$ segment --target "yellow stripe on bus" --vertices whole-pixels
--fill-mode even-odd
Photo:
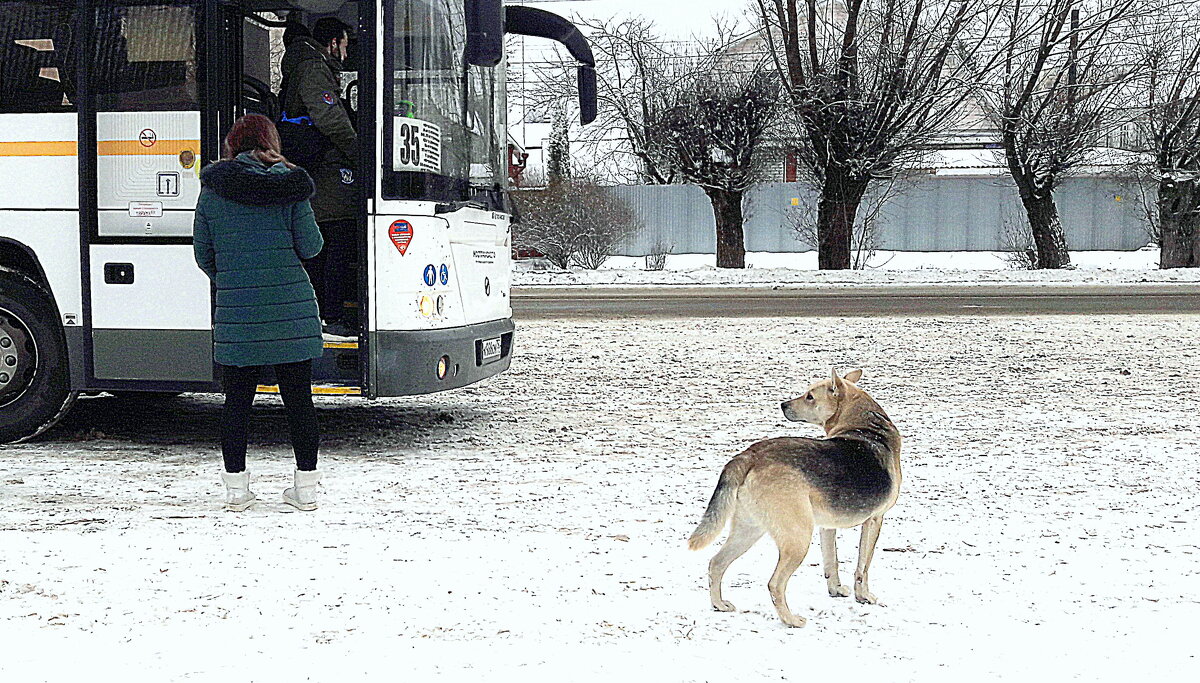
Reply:
[[[112,141],[98,141],[97,146],[98,156],[133,156],[138,155],[177,156],[184,151],[199,152],[199,140],[158,140],[154,145],[147,147],[137,140],[116,140]],[[0,157],[38,157],[77,156],[77,143],[73,141],[23,141],[21,142],[0,142]]]
[[[357,387],[331,386],[312,386],[312,394],[323,395],[361,395],[361,388]],[[268,393],[275,394],[279,393],[279,389],[277,385],[260,385],[256,388],[258,393]]]
[[[137,140],[116,140],[114,141],[99,141],[97,145],[99,156],[163,155],[177,156],[184,151],[199,152],[199,140],[158,140],[151,146],[146,146]]]
[[[48,156],[76,156],[77,150],[77,143],[73,141],[48,141],[46,142],[0,142],[0,157],[25,157]]]

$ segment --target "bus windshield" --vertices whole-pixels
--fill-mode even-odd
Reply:
[[[382,190],[384,198],[459,201],[489,196],[502,187],[508,174],[503,166],[506,137],[505,118],[504,64],[489,69],[467,65],[464,55],[466,32],[463,0],[396,0],[385,2],[383,156]]]

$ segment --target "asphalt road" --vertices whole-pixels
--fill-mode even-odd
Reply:
[[[740,317],[861,316],[1031,315],[1054,314],[1102,315],[1107,314],[1200,314],[1200,285],[1147,285],[1063,286],[959,286],[953,285],[919,286],[810,288],[800,287],[701,287],[681,286],[635,287],[514,287],[512,291],[514,318],[518,320],[553,319]]]

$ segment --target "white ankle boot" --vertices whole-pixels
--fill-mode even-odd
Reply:
[[[283,491],[283,501],[301,511],[309,511],[317,509],[317,487],[321,476],[319,471],[308,471],[294,470],[294,486]]]
[[[246,510],[256,499],[255,494],[249,490],[249,473],[245,470],[239,473],[222,472],[222,480],[226,488],[225,510],[240,512]]]

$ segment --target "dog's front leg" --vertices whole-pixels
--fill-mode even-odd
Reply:
[[[860,538],[857,569],[855,575],[855,598],[860,603],[877,604],[877,599],[868,589],[868,572],[882,523],[882,514],[868,519],[863,524]]]
[[[820,533],[820,539],[823,561],[824,574],[827,581],[828,592],[831,597],[847,597],[850,593],[848,588],[841,584],[838,567],[836,544],[836,528],[821,528]]]

